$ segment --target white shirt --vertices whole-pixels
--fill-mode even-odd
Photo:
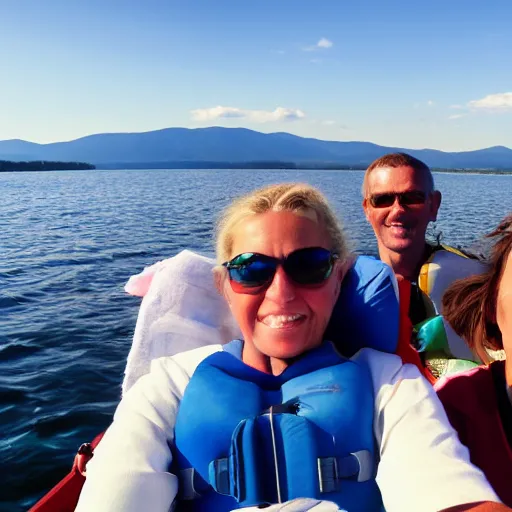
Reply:
[[[459,441],[457,435],[450,425],[443,408],[432,388],[413,365],[403,365],[398,356],[364,348],[351,359],[368,364],[371,373],[375,397],[374,432],[380,455],[377,480],[387,512],[435,512],[460,504],[482,501],[500,501],[486,480],[482,472],[470,463],[468,450]],[[212,345],[153,361],[150,373],[144,376],[132,387],[119,404],[112,423],[87,466],[87,477],[76,512],[134,511],[168,512],[177,493],[178,483],[176,476],[168,472],[172,458],[170,447],[174,440],[174,428],[178,407],[188,383],[198,364],[209,355],[222,349],[222,345]]]

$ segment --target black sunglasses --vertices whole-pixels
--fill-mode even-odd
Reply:
[[[401,206],[416,206],[425,204],[427,196],[423,191],[414,190],[398,193],[390,193],[374,194],[369,196],[369,203],[375,208],[384,208],[392,206],[395,202],[396,198]]]
[[[324,248],[318,247],[310,247],[297,250],[292,252],[284,258],[276,258],[261,254],[250,252],[241,254],[222,264],[227,268],[232,288],[236,293],[250,293],[251,289],[259,288],[270,285],[276,272],[278,265],[282,265],[285,272],[296,285],[318,285],[326,281],[331,274],[335,262],[340,256]]]

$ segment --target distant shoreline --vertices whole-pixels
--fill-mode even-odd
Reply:
[[[92,164],[81,162],[37,161],[17,162],[0,160],[0,172],[26,172],[49,171],[100,170],[154,170],[158,169],[165,170],[246,170],[309,170],[336,171],[351,170],[364,171],[368,165],[364,164],[353,165],[328,162],[312,162],[302,163],[274,161],[228,162],[194,161],[126,163],[122,162],[98,164]],[[432,172],[470,174],[512,174],[512,169],[446,168],[439,168],[433,167]]]
[[[169,162],[111,163],[96,163],[97,169],[112,170],[132,170],[136,169],[145,170],[159,169],[180,170],[236,170],[238,169],[245,170],[249,169],[256,170],[351,170],[363,171],[372,163],[345,164],[329,162],[303,162],[299,163],[282,161],[251,161],[247,162],[182,161],[173,161]],[[437,168],[433,167],[431,171],[438,172],[451,172],[489,174],[512,174],[512,169],[452,168]]]
[[[31,172],[44,171],[67,170],[93,170],[97,168],[94,165],[82,162],[71,162],[49,161],[23,161],[15,162],[17,161],[0,160],[0,172]]]
[[[473,174],[495,174],[499,175],[508,174],[512,174],[512,170],[492,169],[457,169],[441,168],[443,169],[435,168],[431,168],[432,172],[449,173]]]

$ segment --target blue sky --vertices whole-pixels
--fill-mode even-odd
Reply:
[[[512,146],[512,0],[434,0],[419,3],[408,0],[164,0],[0,0],[0,140],[19,138],[36,142],[69,140],[93,133],[147,131],[166,127],[241,126],[265,132],[285,131],[302,136],[333,140],[363,140],[391,146],[464,150],[499,145]]]

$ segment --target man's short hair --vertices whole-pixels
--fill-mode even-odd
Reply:
[[[411,167],[414,171],[422,173],[426,177],[428,190],[425,192],[430,192],[434,191],[434,180],[430,168],[422,161],[406,153],[390,153],[379,158],[370,164],[365,173],[362,188],[362,193],[363,197],[367,197],[367,185],[368,177],[374,169],[388,167],[395,168],[405,166]]]

